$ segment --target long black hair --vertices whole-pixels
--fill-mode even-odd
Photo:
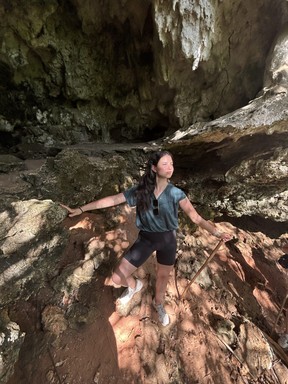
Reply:
[[[171,153],[167,151],[158,151],[153,153],[152,153],[147,162],[145,171],[141,178],[140,178],[138,186],[136,190],[136,205],[139,212],[145,211],[149,208],[150,200],[155,188],[156,180],[156,173],[152,169],[152,165],[157,166],[158,162],[163,156],[168,155],[172,157]]]

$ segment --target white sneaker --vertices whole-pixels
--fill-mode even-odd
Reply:
[[[142,288],[143,287],[143,283],[138,279],[136,279],[136,284],[134,289],[133,289],[129,287],[125,290],[119,298],[118,300],[121,305],[125,305],[131,300],[135,293],[139,292]]]
[[[153,301],[153,305],[158,314],[158,317],[160,322],[163,326],[167,326],[170,322],[169,316],[168,315],[165,310],[164,306],[161,304],[156,304],[154,300]]]

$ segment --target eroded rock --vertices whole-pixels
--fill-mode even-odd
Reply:
[[[1,301],[3,305],[9,303],[10,301],[28,297],[41,286],[47,277],[47,269],[49,266],[50,274],[53,275],[53,265],[55,267],[61,255],[61,251],[65,246],[65,239],[67,239],[67,235],[59,226],[66,215],[65,210],[50,200],[40,201],[35,199],[26,201],[16,202],[11,204],[8,209],[0,213],[0,230],[1,268],[0,279]],[[29,289],[25,289],[29,284]]]
[[[24,162],[20,159],[15,156],[11,155],[0,155],[0,172],[7,173],[15,171],[23,170],[25,167]]]
[[[57,336],[59,335],[66,330],[68,326],[68,322],[65,317],[65,311],[60,308],[59,307],[50,305],[45,307],[42,313],[42,323],[44,330],[48,331]]]
[[[248,321],[240,325],[239,344],[235,351],[236,355],[244,362],[243,371],[247,374],[251,374],[253,378],[258,378],[266,370],[270,370],[272,366],[273,360],[273,352],[269,344],[266,339],[263,335],[259,328],[252,323]]]
[[[43,198],[49,198],[70,205],[81,205],[96,199],[96,196],[100,197],[104,189],[106,195],[117,193],[123,185],[127,182],[125,173],[126,163],[124,157],[114,154],[105,158],[101,156],[89,157],[82,154],[78,150],[68,149],[62,151],[54,158],[48,159],[41,169],[30,173],[26,173],[24,177],[27,182],[32,185],[35,191]]]
[[[24,340],[25,333],[21,331],[19,325],[14,322],[10,320],[5,310],[1,310],[0,315],[0,351],[1,349],[0,358],[0,383],[6,383],[9,378],[12,374],[14,370],[14,366],[18,359],[19,355],[20,349]]]

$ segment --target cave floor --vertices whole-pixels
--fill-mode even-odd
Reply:
[[[286,270],[279,265],[278,259],[284,254],[277,239],[270,237],[258,228],[246,218],[241,221],[241,229],[226,221],[219,221],[218,225],[224,230],[232,231],[235,235],[234,242],[223,244],[207,268],[213,284],[208,288],[202,287],[201,278],[192,284],[183,299],[179,299],[178,292],[182,293],[190,280],[175,271],[170,279],[166,297],[166,308],[171,321],[168,327],[160,327],[151,304],[155,280],[155,259],[153,255],[136,273],[144,281],[144,288],[135,297],[125,310],[118,308],[116,300],[123,290],[112,287],[106,272],[96,272],[91,282],[83,285],[77,294],[66,306],[66,311],[76,305],[87,309],[90,315],[83,316],[83,322],[70,323],[70,327],[58,335],[43,330],[39,315],[45,303],[49,299],[48,288],[41,291],[38,296],[10,311],[26,335],[14,373],[7,384],[64,383],[68,384],[93,383],[183,383],[187,384],[230,383],[288,383],[287,353],[274,346],[273,366],[265,370],[265,363],[260,361],[257,373],[236,343],[229,347],[229,329],[225,335],[214,325],[221,319],[232,321],[239,338],[239,325],[246,321],[251,322],[274,342],[279,334],[286,332],[285,307],[274,330],[275,322],[288,287]],[[192,234],[197,240],[198,247],[204,249],[207,257],[218,242],[201,229]],[[87,216],[64,220],[64,226],[82,228],[83,241],[87,227]],[[73,256],[69,247],[63,257],[66,263],[74,257],[81,257],[81,246],[76,249]],[[133,222],[128,220],[126,224],[126,231],[136,234]],[[71,232],[71,243],[81,241],[79,233]],[[181,257],[187,257],[187,246],[189,239],[186,235]],[[94,214],[89,214],[89,223],[100,218]],[[194,248],[190,255],[196,257],[199,250]],[[288,239],[283,227],[282,237]],[[246,227],[254,231],[244,230],[246,219]],[[177,276],[177,288],[175,284],[175,272]],[[280,226],[277,235],[281,232]]]

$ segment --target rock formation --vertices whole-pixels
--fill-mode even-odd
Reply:
[[[110,1],[34,1],[24,6],[20,1],[2,1],[0,7],[1,25],[0,29],[1,47],[0,65],[1,71],[1,131],[17,143],[17,139],[49,146],[60,142],[68,144],[91,140],[104,142],[146,140],[159,138],[178,128],[187,127],[196,121],[210,121],[247,104],[262,88],[266,57],[274,39],[287,21],[287,5],[285,0],[272,0],[255,3],[248,0],[242,1],[193,1],[127,0],[119,2]]]
[[[2,0],[0,4],[0,234],[0,287],[1,291],[0,344],[4,352],[0,357],[0,381],[6,383],[13,372],[25,334],[43,330],[58,336],[70,329],[76,329],[104,316],[85,304],[77,302],[80,288],[93,283],[93,274],[102,268],[106,276],[129,244],[131,227],[124,225],[133,213],[120,209],[89,216],[68,228],[61,224],[66,214],[57,201],[76,206],[131,185],[142,169],[147,152],[162,148],[170,150],[175,158],[176,169],[174,182],[184,190],[199,210],[204,212],[207,218],[235,222],[246,217],[275,223],[274,237],[286,238],[288,211],[288,132],[287,128],[288,86],[288,5],[286,0],[249,1],[221,0],[123,0],[119,1],[63,0],[35,0],[28,2]],[[261,380],[272,367],[271,339],[263,339],[263,331],[270,331],[285,288],[285,273],[275,267],[277,251],[273,250],[272,240],[250,233],[245,240],[248,256],[240,246],[231,245],[222,256],[229,261],[227,269],[236,282],[226,282],[224,270],[221,282],[215,280],[216,266],[197,283],[206,299],[217,301],[220,308],[224,297],[233,297],[216,322],[207,315],[206,330],[210,327],[221,334],[224,323],[230,327],[223,340],[244,363],[246,348],[250,354],[243,375]],[[183,383],[195,374],[188,365],[183,350],[193,356],[189,344],[200,326],[201,311],[193,314],[193,302],[189,312],[187,308],[180,313],[181,327],[177,328],[178,336],[182,335],[183,351],[176,348],[176,334],[171,331],[168,342],[162,334],[159,340],[153,323],[146,327],[155,341],[159,378]],[[181,243],[178,251],[184,255],[177,271],[181,281],[202,263],[205,253],[198,255],[189,248],[209,245],[201,233],[193,240],[186,233],[192,230],[181,217]],[[141,346],[140,360],[150,355],[151,360],[140,369],[150,378],[155,360],[151,350],[141,344],[141,336],[135,331],[135,345]],[[279,296],[272,296],[269,285],[268,267],[274,270],[281,288]],[[175,372],[165,359],[163,345],[169,345],[169,357],[184,369]],[[140,321],[146,318],[144,304],[148,303],[154,278],[148,282],[148,293],[140,309]],[[260,341],[263,345],[260,368],[256,365],[257,356],[251,352]],[[251,332],[258,336],[247,346],[244,338]],[[45,378],[49,383],[57,379],[54,368]],[[284,381],[287,371],[283,363],[277,370]],[[32,317],[26,322],[20,315],[21,308]],[[244,300],[238,294],[247,281],[251,287],[244,286]],[[264,295],[270,304],[269,311],[264,304]],[[186,313],[199,325],[190,324]],[[190,265],[191,253],[196,263]],[[214,365],[212,357],[206,368]],[[217,287],[213,296],[208,290]],[[245,237],[239,228],[235,231]],[[236,315],[231,317],[231,307]],[[99,380],[97,370],[94,380]]]

